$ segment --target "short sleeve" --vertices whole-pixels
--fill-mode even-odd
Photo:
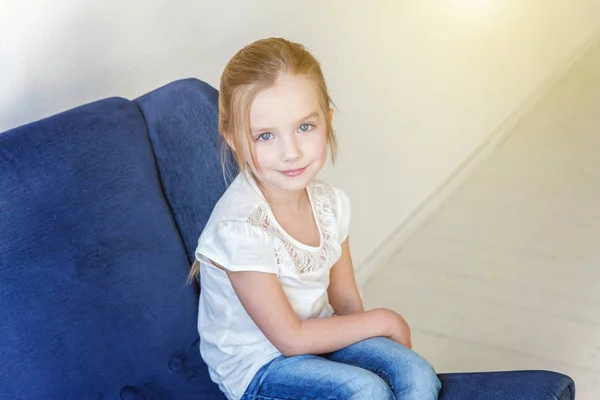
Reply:
[[[278,275],[278,267],[272,242],[268,234],[261,229],[246,222],[223,221],[211,231],[201,236],[196,251],[196,257],[198,261],[211,261],[232,272],[245,271],[253,271],[271,273]]]
[[[338,234],[339,242],[342,243],[346,240],[349,234],[350,220],[350,202],[349,198],[345,192],[337,188],[333,188],[334,204],[334,208],[338,230]]]

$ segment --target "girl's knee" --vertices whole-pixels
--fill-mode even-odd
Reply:
[[[439,379],[433,367],[425,360],[421,358],[422,362],[418,363],[415,367],[413,371],[414,375],[414,379],[415,385],[419,386],[422,390],[427,391],[433,391],[437,394],[441,388],[441,384]]]
[[[414,394],[415,398],[426,400],[431,399],[437,399],[441,384],[434,369],[430,363],[415,353],[415,357],[404,371],[404,377],[400,378],[404,381],[404,385],[408,387],[410,392]]]
[[[380,372],[391,387],[396,396],[401,398],[426,400],[437,399],[441,384],[434,369],[431,364],[414,351],[403,348],[392,347],[384,365]]]
[[[348,383],[346,389],[347,389],[343,396],[344,399],[359,400],[370,400],[374,399],[391,400],[396,398],[387,383],[381,378],[375,374],[365,370],[365,372],[356,377],[353,377]]]

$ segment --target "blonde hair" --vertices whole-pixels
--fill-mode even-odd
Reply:
[[[254,99],[259,92],[272,86],[281,73],[287,73],[308,78],[315,83],[318,91],[320,107],[326,122],[326,136],[332,159],[334,163],[337,147],[337,141],[328,114],[329,108],[332,102],[329,96],[320,65],[310,52],[303,45],[280,38],[269,38],[256,41],[238,51],[227,64],[221,76],[219,96],[219,131],[227,145],[223,145],[223,162],[232,150],[240,172],[247,167],[246,155],[244,151],[244,140],[252,162],[256,166],[251,144],[250,119],[250,107]]]
[[[225,177],[231,176],[226,169],[228,156],[232,153],[240,172],[246,170],[248,162],[244,148],[248,149],[251,162],[256,166],[256,161],[251,145],[250,106],[258,93],[272,86],[281,73],[286,73],[307,78],[313,81],[318,91],[320,108],[325,118],[327,143],[329,147],[332,160],[335,164],[337,141],[328,114],[331,101],[319,62],[314,57],[303,45],[280,38],[266,38],[254,42],[241,49],[233,56],[224,69],[220,81],[218,111],[219,131],[223,140],[222,155],[223,172]],[[199,263],[195,260],[190,272],[190,279],[195,279],[199,272]]]

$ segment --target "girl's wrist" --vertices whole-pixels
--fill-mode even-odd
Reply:
[[[392,333],[392,328],[391,319],[389,316],[390,311],[384,308],[378,308],[366,312],[372,314],[374,320],[372,326],[375,328],[376,332],[375,336],[391,337]]]

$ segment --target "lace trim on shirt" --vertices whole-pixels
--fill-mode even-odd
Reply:
[[[309,250],[300,248],[289,240],[286,233],[282,232],[277,224],[273,224],[267,205],[261,205],[248,217],[248,222],[255,226],[259,227],[269,234],[273,240],[277,263],[288,268],[293,267],[297,273],[306,273],[319,271],[325,268],[329,268],[338,261],[341,255],[341,247],[336,243],[337,222],[335,210],[336,204],[335,195],[331,187],[324,186],[316,186],[308,189],[312,191],[312,200],[315,213],[315,217],[322,236],[322,247]]]

